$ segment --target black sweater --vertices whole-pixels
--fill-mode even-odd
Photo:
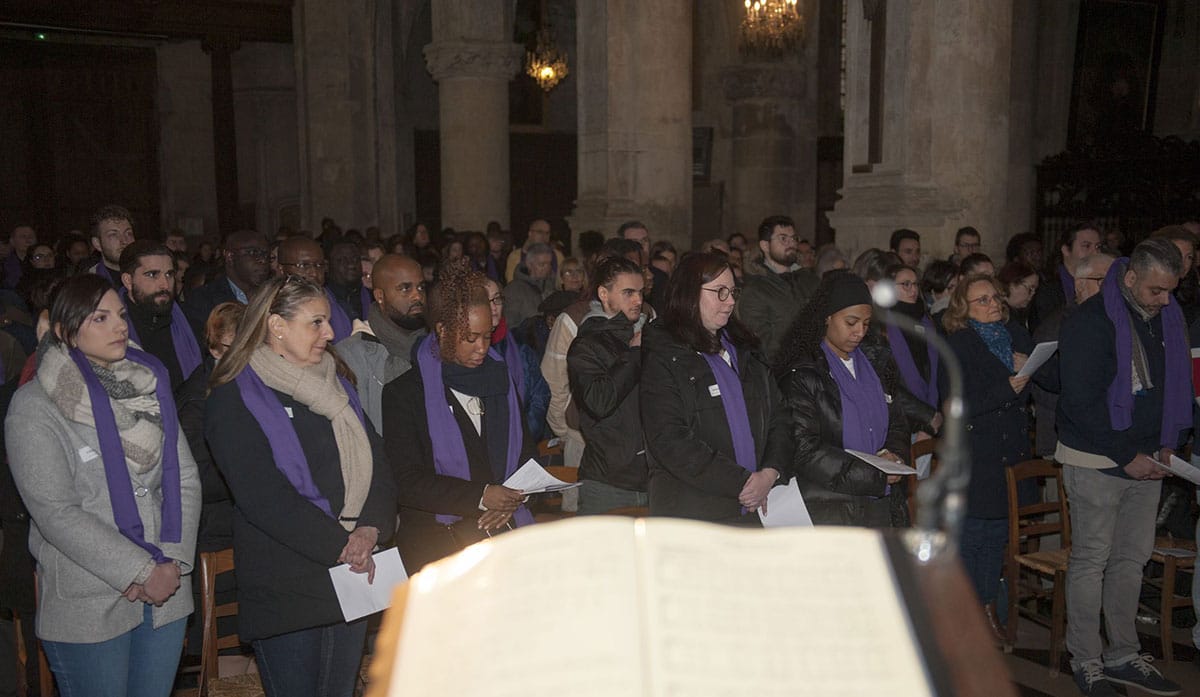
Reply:
[[[328,572],[337,562],[350,534],[336,521],[300,495],[276,467],[267,438],[243,402],[236,384],[232,382],[213,388],[207,403],[205,431],[212,456],[234,495],[234,550],[238,584],[240,638],[249,641],[344,621]],[[292,420],[315,484],[335,513],[343,506],[344,489],[338,453],[331,422],[285,394],[275,392],[283,406],[292,411]],[[371,489],[357,525],[378,527],[382,545],[394,531],[395,491],[382,443],[372,426],[366,428],[374,458]]]

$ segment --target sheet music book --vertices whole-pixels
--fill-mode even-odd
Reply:
[[[715,696],[732,694],[807,695],[826,697],[928,697],[935,694],[934,681],[915,639],[911,620],[880,532],[855,528],[812,528],[742,529],[686,520],[591,517],[528,527],[481,543],[425,568],[410,581],[388,696],[423,694],[502,697]]]

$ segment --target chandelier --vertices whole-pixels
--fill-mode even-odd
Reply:
[[[746,14],[741,25],[740,48],[743,54],[755,54],[778,57],[791,50],[804,34],[804,19],[798,8],[798,0],[745,0]]]
[[[566,54],[558,48],[554,41],[552,32],[547,28],[543,27],[537,31],[535,49],[526,53],[526,74],[535,79],[537,83],[547,93],[569,74]]]

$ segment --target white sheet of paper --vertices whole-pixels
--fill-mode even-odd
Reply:
[[[506,487],[521,491],[527,494],[540,493],[565,490],[579,486],[579,483],[572,484],[562,481],[551,475],[540,465],[534,459],[530,459],[516,471],[502,484]]]
[[[1195,484],[1200,485],[1200,469],[1175,455],[1172,455],[1170,459],[1170,465],[1164,465],[1156,460],[1155,463],[1174,474],[1187,480]]]
[[[777,486],[772,488],[768,494],[766,515],[760,508],[758,514],[764,527],[813,526],[813,522],[805,504],[796,479],[792,478],[786,486]]]
[[[396,548],[391,548],[374,554],[376,568],[373,584],[367,584],[367,574],[352,572],[348,564],[344,564],[328,569],[345,619],[348,622],[386,609],[390,606],[393,588],[409,578]]]
[[[1058,349],[1058,341],[1044,342],[1037,344],[1029,356],[1025,364],[1015,376],[1020,377],[1033,375]]]
[[[916,474],[916,470],[912,467],[889,460],[879,456],[851,449],[845,449],[846,452],[854,456],[875,467],[881,471],[888,474],[903,475],[912,475]]]

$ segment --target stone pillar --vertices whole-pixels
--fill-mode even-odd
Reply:
[[[852,257],[865,248],[885,246],[891,231],[904,226],[922,233],[923,250],[928,256],[944,258],[951,252],[955,230],[969,224],[982,231],[984,252],[999,257],[1008,238],[1007,197],[1009,150],[1009,81],[1013,0],[966,4],[956,0],[875,0],[849,4],[847,18],[847,87],[845,157],[845,181],[839,201],[829,216],[838,244]],[[882,80],[877,116],[881,121],[880,142],[871,147],[871,20],[886,26]]]
[[[342,228],[378,225],[395,229],[398,206],[395,154],[394,135],[387,130],[394,121],[394,99],[392,95],[391,0],[356,0],[344,3],[330,3],[319,0],[297,0],[292,8],[297,92],[301,204],[301,226],[309,230],[318,229],[321,218],[332,217]]]
[[[438,85],[442,226],[481,231],[490,220],[509,221],[510,192],[509,123],[509,82],[521,67],[523,48],[512,41],[512,3],[504,0],[432,0],[433,42],[424,48],[427,67]]]
[[[574,235],[592,228],[610,237],[622,221],[637,218],[648,225],[652,238],[669,240],[682,250],[691,249],[692,161],[691,113],[692,3],[687,0],[579,0],[577,7],[577,57],[571,69],[578,86],[578,200],[569,221]]]
[[[792,216],[802,233],[809,229],[815,210],[815,187],[814,176],[816,127],[815,111],[802,109],[802,100],[806,94],[806,76],[798,65],[790,63],[730,65],[723,73],[725,95],[732,105],[733,172],[731,186],[731,231],[738,231],[753,240],[759,222],[768,215],[781,214]]]
[[[222,238],[242,227],[239,205],[237,169],[237,156],[231,54],[239,48],[239,39],[235,36],[212,36],[203,41],[203,49],[210,54],[212,82],[212,110],[215,172],[217,199],[218,227]]]

